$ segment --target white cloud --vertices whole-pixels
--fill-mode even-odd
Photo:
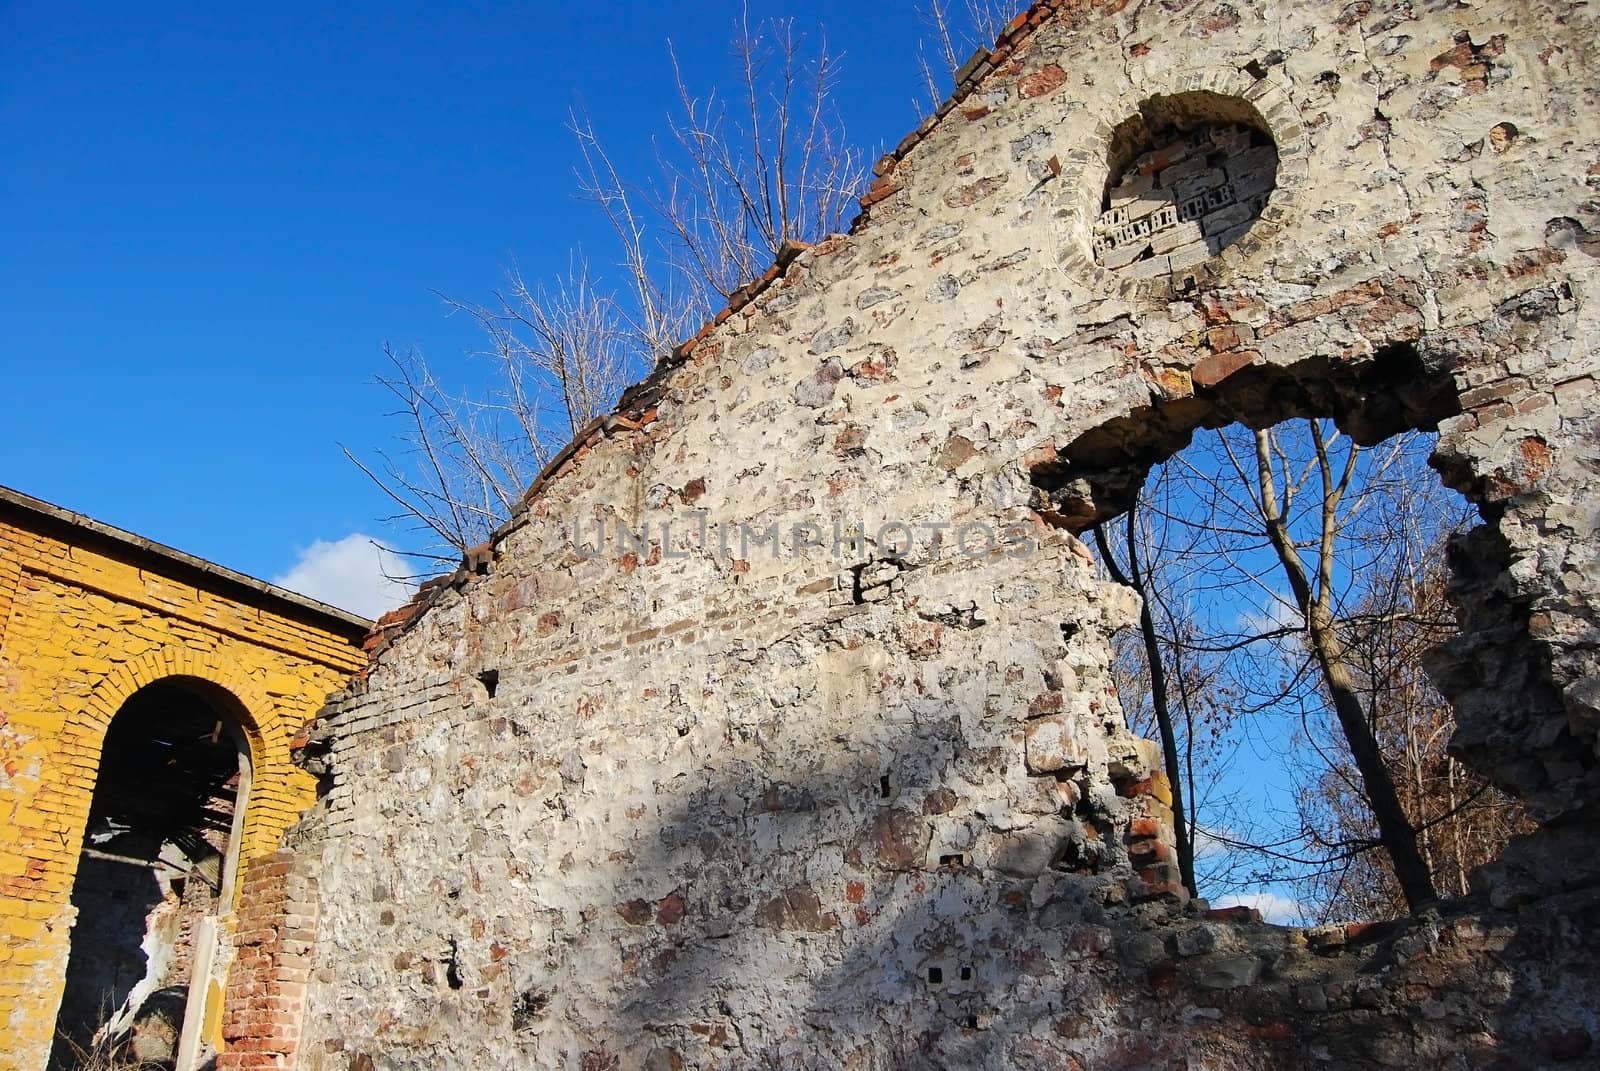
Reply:
[[[1306,916],[1303,906],[1296,899],[1267,891],[1251,893],[1228,894],[1212,902],[1212,906],[1218,908],[1238,906],[1251,907],[1259,911],[1266,921],[1279,924],[1295,924],[1301,922]]]
[[[1209,858],[1223,856],[1232,850],[1232,846],[1204,829],[1197,826],[1192,831],[1194,854],[1197,859]]]
[[[295,565],[271,581],[277,585],[368,618],[375,618],[407,601],[414,588],[411,583],[393,578],[406,574],[406,565],[393,549],[365,534],[354,533],[334,541],[319,540],[302,550]]]
[[[1280,631],[1295,631],[1304,628],[1304,621],[1296,608],[1287,601],[1268,595],[1264,607],[1248,608],[1239,614],[1236,627],[1241,635],[1252,635]]]

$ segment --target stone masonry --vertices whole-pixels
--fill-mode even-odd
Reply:
[[[321,801],[286,841],[257,929],[294,934],[266,1038],[238,1019],[220,1066],[363,1071],[462,1068],[897,1068],[1202,1069],[1594,1066],[1599,1057],[1600,796],[1599,510],[1600,86],[1591,6],[1559,2],[1276,4],[1050,0],[1035,5],[960,73],[956,95],[882,161],[852,233],[796,247],[561,454],[501,533],[387,625],[371,670],[322,711],[302,760],[323,777]],[[1098,579],[1078,532],[1124,508],[1140,478],[1200,426],[1324,414],[1367,443],[1407,428],[1438,428],[1437,470],[1478,505],[1483,523],[1451,551],[1464,629],[1433,667],[1460,714],[1459,753],[1526,802],[1544,826],[1483,874],[1478,896],[1389,926],[1288,930],[1184,901],[1172,873],[1167,786],[1146,743],[1129,737],[1107,675],[1108,637],[1136,614],[1130,593]],[[1166,189],[1209,255],[1107,225],[1105,214]]]

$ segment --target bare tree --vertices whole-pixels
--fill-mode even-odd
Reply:
[[[752,29],[746,12],[732,46],[736,72],[735,90],[725,97],[713,90],[698,96],[687,84],[673,55],[676,114],[669,119],[667,137],[656,142],[656,174],[643,184],[625,182],[605,158],[590,122],[575,122],[585,152],[584,191],[603,204],[624,204],[631,198],[644,201],[658,223],[663,275],[681,285],[676,298],[697,317],[715,313],[733,290],[757,277],[773,262],[785,240],[806,240],[838,231],[846,224],[867,177],[862,154],[849,144],[832,99],[839,63],[821,39],[813,49],[791,20],[771,20]]]
[[[581,254],[566,279],[530,286],[515,272],[489,305],[446,299],[449,307],[474,319],[489,338],[487,391],[455,393],[442,384],[420,353],[386,351],[393,370],[379,381],[397,399],[403,450],[367,461],[345,451],[397,506],[398,518],[427,533],[430,545],[419,555],[429,561],[449,561],[483,540],[507,517],[531,479],[570,436],[613,402],[624,386],[724,306],[728,295],[766,270],[787,240],[811,241],[842,228],[868,175],[861,153],[850,146],[831,98],[838,65],[824,41],[810,42],[789,19],[751,23],[747,11],[735,29],[733,92],[694,92],[674,59],[674,108],[655,143],[653,174],[625,175],[589,117],[575,113],[571,123],[579,152],[576,192],[600,209],[616,242],[613,274],[592,273]]]
[[[832,99],[839,63],[821,38],[814,44],[795,29],[794,20],[770,20],[751,25],[746,9],[731,44],[734,69],[731,92],[693,91],[673,53],[675,110],[667,117],[665,134],[654,139],[654,170],[648,175],[625,175],[616,165],[590,117],[575,112],[570,123],[580,151],[578,190],[607,217],[622,256],[618,265],[632,299],[635,329],[656,357],[718,311],[735,289],[759,276],[775,259],[786,240],[811,241],[844,228],[868,177],[863,155],[851,145]]]
[[[1471,871],[1496,857],[1512,837],[1533,828],[1520,804],[1456,761],[1445,749],[1456,724],[1451,710],[1421,669],[1422,656],[1456,628],[1453,608],[1446,598],[1442,554],[1435,552],[1415,569],[1369,575],[1361,580],[1365,593],[1345,624],[1345,647],[1355,685],[1361,696],[1402,805],[1415,823],[1421,853],[1441,890],[1451,895],[1467,895]],[[1396,874],[1382,854],[1364,853],[1350,857],[1347,865],[1315,875],[1320,899],[1346,916],[1371,917],[1398,913],[1406,902]],[[1356,786],[1358,774],[1345,763],[1328,767],[1307,791],[1307,818],[1328,830],[1327,839],[1373,836],[1377,829]]]
[[[1424,437],[1400,437],[1372,450],[1361,450],[1325,422],[1305,421],[1269,431],[1211,433],[1157,470],[1140,495],[1138,536],[1130,519],[1116,556],[1106,533],[1097,533],[1108,570],[1139,589],[1147,604],[1140,637],[1123,646],[1156,671],[1133,680],[1124,706],[1151,708],[1171,780],[1182,783],[1190,860],[1214,844],[1259,862],[1241,869],[1259,882],[1290,881],[1305,885],[1326,911],[1338,898],[1340,876],[1379,869],[1412,907],[1433,899],[1432,873],[1441,858],[1428,824],[1455,804],[1436,805],[1436,789],[1464,798],[1475,790],[1455,771],[1436,784],[1415,771],[1434,762],[1450,731],[1447,705],[1428,707],[1434,728],[1427,732],[1396,697],[1421,688],[1417,659],[1380,658],[1381,640],[1398,646],[1397,624],[1415,621],[1416,585],[1437,560],[1442,534],[1461,518],[1423,464]],[[1301,788],[1290,806],[1275,815],[1239,814],[1214,798],[1199,806],[1208,786],[1196,782],[1194,709],[1208,710],[1212,733],[1226,729],[1234,744],[1274,752]],[[1413,628],[1406,636],[1413,649],[1437,643],[1442,633]],[[1302,724],[1292,750],[1280,726],[1291,716]],[[1382,866],[1364,858],[1382,847]]]
[[[1241,750],[1236,735],[1245,700],[1231,676],[1232,660],[1256,646],[1279,640],[1288,630],[1274,627],[1235,637],[1218,627],[1214,610],[1229,599],[1214,583],[1218,558],[1211,530],[1173,518],[1195,518],[1192,481],[1179,477],[1176,464],[1157,469],[1121,522],[1115,547],[1108,526],[1096,526],[1095,537],[1108,578],[1134,588],[1142,600],[1139,629],[1114,636],[1113,674],[1119,699],[1132,731],[1161,741],[1164,769],[1172,786],[1176,849],[1183,880],[1192,893],[1249,888],[1271,878],[1250,853],[1229,850],[1229,841],[1255,846],[1273,838],[1257,835],[1260,824],[1228,785]]]
[[[597,290],[581,261],[562,281],[531,288],[514,272],[491,306],[447,300],[448,306],[473,318],[483,329],[491,346],[481,355],[490,362],[489,389],[481,394],[453,393],[441,384],[420,354],[384,348],[392,370],[377,380],[398,402],[404,451],[400,458],[380,449],[371,463],[345,448],[344,453],[392,499],[401,518],[421,527],[430,536],[429,547],[412,555],[445,564],[485,539],[510,513],[532,476],[548,462],[556,449],[613,400],[633,371],[630,333],[616,302]]]
[[[1095,536],[1104,564],[1114,580],[1133,589],[1141,599],[1139,630],[1144,650],[1151,708],[1163,754],[1163,761],[1171,792],[1175,845],[1181,879],[1191,895],[1198,895],[1195,873],[1194,849],[1190,833],[1190,815],[1186,808],[1184,787],[1191,780],[1186,776],[1172,713],[1167,675],[1167,664],[1152,607],[1153,594],[1145,583],[1145,572],[1139,561],[1138,510],[1136,505],[1126,516],[1123,546],[1127,567],[1120,564],[1109,543],[1103,526],[1096,526]]]
[[[1352,673],[1350,661],[1335,615],[1335,564],[1344,503],[1362,492],[1351,483],[1356,474],[1360,450],[1350,443],[1342,463],[1336,462],[1330,449],[1330,433],[1320,421],[1305,422],[1315,453],[1316,494],[1312,503],[1317,529],[1314,541],[1297,541],[1289,523],[1297,485],[1288,456],[1267,430],[1255,432],[1255,505],[1305,628],[1305,635],[1362,783],[1362,789],[1408,905],[1415,909],[1437,898],[1430,871],[1419,849],[1416,831],[1401,804]],[[1242,468],[1235,467],[1237,475],[1246,476]]]

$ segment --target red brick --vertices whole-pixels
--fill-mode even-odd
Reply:
[[[1127,835],[1128,839],[1148,838],[1159,837],[1161,833],[1161,825],[1156,819],[1148,817],[1139,817],[1133,819],[1129,824]]]
[[[1213,350],[1221,352],[1237,348],[1244,339],[1238,326],[1231,324],[1210,329],[1206,336],[1207,343]]]
[[[1059,65],[1052,63],[1038,71],[1021,79],[1019,83],[1020,92],[1025,98],[1036,98],[1050,94],[1063,85],[1067,77],[1066,73]]]
[[[660,900],[657,906],[656,920],[659,924],[669,926],[678,924],[684,916],[686,907],[684,898],[679,892],[674,892]]]
[[[616,905],[615,911],[625,921],[631,925],[637,926],[646,924],[650,919],[653,912],[651,904],[640,898]]]
[[[1192,379],[1195,386],[1199,388],[1213,387],[1259,358],[1260,354],[1252,350],[1231,350],[1209,356],[1196,363],[1192,371]]]
[[[1137,868],[1153,863],[1168,863],[1174,860],[1174,852],[1170,846],[1157,839],[1142,839],[1129,846],[1130,859]]]
[[[1272,1040],[1283,1040],[1291,1037],[1292,1031],[1288,1022],[1281,1020],[1277,1020],[1262,1024],[1246,1025],[1246,1032],[1255,1037]]]
[[[869,189],[867,193],[860,198],[860,207],[867,208],[893,195],[901,190],[901,184],[891,176],[883,176],[876,180]]]

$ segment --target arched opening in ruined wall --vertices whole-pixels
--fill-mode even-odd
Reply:
[[[1480,761],[1476,774],[1443,752],[1457,716],[1417,667],[1424,649],[1442,649],[1430,666],[1450,701],[1481,685],[1484,621],[1497,620],[1494,637],[1522,667],[1516,693],[1532,704],[1557,704],[1546,667],[1503,598],[1485,599],[1504,569],[1490,525],[1465,533],[1472,511],[1423,468],[1438,422],[1460,410],[1450,377],[1428,372],[1411,346],[1396,346],[1358,363],[1197,370],[1195,390],[1097,427],[1032,474],[1044,516],[1093,540],[1114,579],[1138,588],[1155,616],[1121,653],[1146,668],[1160,661],[1165,681],[1148,670],[1123,701],[1147,712],[1150,736],[1167,744],[1165,764],[1183,809],[1175,830],[1176,865],[1200,877],[1200,896],[1253,891],[1252,899],[1279,906],[1279,921],[1318,923],[1353,909],[1346,922],[1403,914],[1418,887],[1445,898],[1468,894],[1468,872],[1498,856],[1509,838],[1530,828],[1521,808],[1484,779],[1497,771]],[[1294,745],[1314,754],[1319,775],[1282,798],[1292,806],[1273,836],[1251,835],[1216,821],[1227,805],[1195,806],[1215,785],[1190,751],[1198,708],[1216,748],[1248,740],[1246,716],[1294,719],[1295,725],[1263,723],[1253,736],[1259,754],[1224,787],[1249,798],[1262,777],[1287,774]],[[1431,462],[1452,486],[1475,499],[1478,519],[1494,519],[1498,506],[1481,493],[1466,461],[1434,451]],[[1397,828],[1415,844],[1426,879],[1403,892],[1389,858]],[[1234,865],[1234,888],[1205,885],[1207,849],[1215,882],[1219,863]],[[1278,862],[1238,872],[1249,846]],[[1273,513],[1282,518],[1288,553],[1273,546]],[[1159,719],[1148,694],[1159,689],[1170,703]],[[1241,654],[1256,683],[1228,664]],[[1452,602],[1474,635],[1463,641]],[[1151,559],[1173,554],[1158,577]],[[1292,882],[1316,896],[1286,896]],[[1317,807],[1332,826],[1313,828]],[[1443,566],[1449,545],[1455,577]]]
[[[249,750],[234,699],[221,689],[195,678],[171,677],[143,687],[124,702],[107,730],[71,899],[76,915],[51,1067],[65,1069],[83,1066],[83,1053],[110,1054],[172,1068],[178,1058],[187,1014],[192,1012],[191,978],[208,978],[215,941],[214,918],[228,907],[237,875],[239,837],[251,768]]]

